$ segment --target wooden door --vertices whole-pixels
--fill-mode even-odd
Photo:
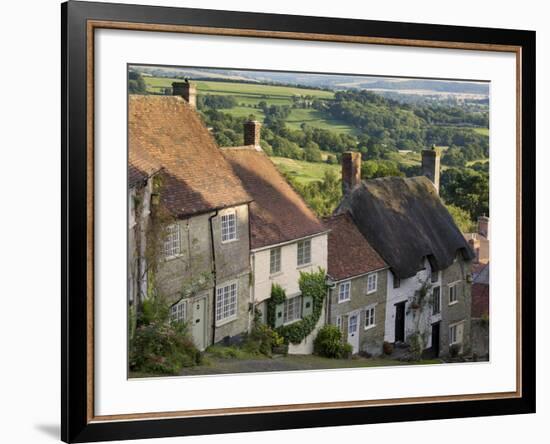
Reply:
[[[206,298],[202,298],[195,301],[192,305],[191,331],[193,338],[193,340],[197,348],[202,351],[206,348]]]
[[[395,342],[405,342],[405,302],[400,302],[402,303],[395,304],[396,313],[395,314]]]

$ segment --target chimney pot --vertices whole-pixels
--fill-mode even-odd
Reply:
[[[361,183],[361,154],[358,152],[344,152],[342,155],[342,190],[344,195],[351,191],[354,188]]]
[[[440,150],[434,144],[430,149],[422,151],[422,174],[432,181],[435,187],[438,194],[439,194],[440,176],[440,166],[441,154]]]
[[[179,96],[183,97],[186,102],[188,102],[191,107],[196,108],[196,88],[195,84],[190,82],[187,80],[184,82],[172,82],[172,94],[175,96]]]
[[[256,147],[260,147],[261,128],[262,124],[258,121],[249,120],[245,122],[243,127],[244,133],[244,145],[252,145]]]

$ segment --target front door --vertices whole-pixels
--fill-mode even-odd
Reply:
[[[438,322],[434,324],[432,324],[432,334],[431,338],[432,344],[432,352],[435,358],[439,356],[440,342],[440,323]]]
[[[402,303],[395,304],[396,311],[395,318],[395,342],[405,342],[405,302],[400,302]]]
[[[352,345],[354,354],[358,353],[359,349],[359,312],[358,311],[348,314],[348,337],[347,339],[351,346]]]
[[[206,302],[206,298],[202,298],[195,301],[192,305],[192,317],[191,321],[192,325],[191,327],[191,331],[193,338],[194,343],[199,350],[204,350],[206,346]]]

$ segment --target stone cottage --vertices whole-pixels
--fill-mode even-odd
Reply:
[[[350,153],[343,156],[342,174],[344,197],[335,214],[348,214],[371,246],[376,250],[389,267],[385,321],[385,341],[396,344],[411,344],[436,356],[452,353],[468,353],[470,349],[471,267],[474,254],[439,197],[439,151],[432,149],[423,151],[422,160],[423,176],[410,178],[390,177],[361,181],[361,159],[359,153]]]
[[[379,356],[383,350],[386,308],[388,266],[359,231],[348,212],[324,219],[325,226],[331,230],[328,236],[328,275],[330,280],[326,321],[341,328],[344,339],[353,346],[353,352]]]
[[[135,306],[154,294],[166,298],[171,304],[171,318],[188,322],[194,342],[200,350],[211,344],[235,337],[248,330],[250,321],[249,205],[252,199],[217,146],[213,138],[194,109],[194,86],[184,81],[174,85],[174,96],[152,96],[130,95],[128,120],[129,142],[129,207],[130,236],[129,249],[130,301]]]
[[[245,146],[222,148],[223,154],[253,200],[250,204],[250,265],[252,272],[250,284],[251,300],[255,309],[261,313],[263,319],[267,319],[267,301],[271,298],[273,285],[279,285],[286,294],[286,300],[277,307],[275,317],[275,327],[292,324],[313,312],[312,301],[302,295],[299,285],[300,273],[327,269],[327,230],[313,212],[279,172],[273,163],[260,147],[260,122],[249,121],[245,124],[244,131]],[[312,352],[316,329],[299,344],[290,344],[288,353],[307,354]],[[317,326],[321,327],[324,317],[324,309]]]

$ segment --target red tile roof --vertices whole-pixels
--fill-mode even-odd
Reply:
[[[249,202],[251,198],[245,190],[220,151],[211,135],[194,109],[189,106],[180,96],[159,96],[129,95],[129,183],[151,174],[155,170],[161,169],[164,179],[161,200],[176,217],[183,217],[215,209]]]
[[[324,219],[325,226],[331,230],[328,236],[328,274],[335,280],[340,280],[349,278],[387,267],[387,265],[377,252],[375,251],[358,229],[350,215],[346,212],[341,214]]]
[[[250,205],[250,226],[251,248],[255,249],[309,236],[327,231],[321,222],[298,194],[289,184],[279,172],[274,164],[262,150],[252,146],[245,146],[241,147],[229,147],[221,150],[242,182],[246,190],[252,196],[253,201]]]

